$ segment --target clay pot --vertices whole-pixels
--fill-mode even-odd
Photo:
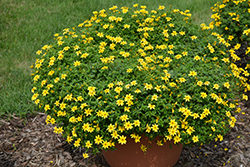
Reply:
[[[135,143],[134,140],[127,137],[127,143],[124,145],[117,144],[116,146],[116,150],[111,151],[113,150],[103,151],[103,153],[104,157],[111,167],[171,167],[175,165],[179,158],[181,154],[183,146],[182,144],[175,145],[173,141],[168,141],[162,146],[157,146],[156,141],[160,138],[155,138],[155,140],[151,141],[151,144],[149,145],[149,138],[144,136],[142,136],[141,140],[139,143]],[[141,150],[141,144],[146,145],[146,146],[150,146],[145,153]],[[172,146],[170,149],[170,145]]]

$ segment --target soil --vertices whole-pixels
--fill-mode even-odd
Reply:
[[[93,167],[109,167],[102,154],[93,155],[86,159],[83,158],[84,148],[72,149],[72,146],[65,142],[64,138],[57,134],[53,133],[53,126],[45,124],[46,115],[43,113],[37,113],[36,115],[28,116],[26,121],[15,116],[12,116],[12,119],[8,121],[5,119],[0,119],[0,167],[19,167],[23,166],[31,167],[35,166],[44,167],[78,167],[82,166]],[[244,107],[244,103],[240,103],[240,107],[242,108],[242,112],[234,116],[238,119],[235,127],[225,136],[223,141],[219,142],[219,141],[208,144],[201,147],[198,146],[194,147],[184,147],[178,163],[173,167],[218,167],[222,166],[229,167],[250,167],[250,108]]]

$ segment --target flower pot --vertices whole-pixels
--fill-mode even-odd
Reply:
[[[173,141],[169,141],[165,142],[163,146],[159,146],[156,144],[157,138],[150,142],[148,137],[142,136],[141,141],[137,143],[134,142],[134,140],[127,137],[127,143],[123,145],[117,144],[116,146],[116,150],[112,150],[104,151],[103,152],[104,157],[111,167],[171,167],[176,164],[180,156],[183,146],[182,144],[175,145]],[[141,145],[148,146],[147,152],[146,150],[145,154],[141,149]],[[170,147],[171,144],[171,149]]]

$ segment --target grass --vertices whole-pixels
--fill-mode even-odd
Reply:
[[[116,0],[52,0],[1,0],[0,3],[0,72],[0,117],[8,116],[14,114],[24,118],[27,113],[33,113],[40,110],[31,102],[31,97],[32,95],[30,91],[32,81],[30,65],[36,60],[36,51],[46,44],[52,42],[54,33],[60,32],[65,28],[74,26],[88,19],[92,15],[92,11],[106,9],[114,5],[120,6],[130,6],[136,3],[147,6],[149,10],[152,9],[158,8],[159,5],[163,5],[167,7],[170,5],[181,10],[185,10],[189,9],[193,15],[194,21],[197,25],[203,22],[209,23],[211,14],[210,7],[218,1],[214,0],[167,0],[137,0],[139,1],[129,0],[124,1]]]

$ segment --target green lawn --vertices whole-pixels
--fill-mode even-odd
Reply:
[[[197,25],[204,22],[209,24],[211,12],[210,7],[218,1],[214,0],[137,0],[139,1],[129,0],[123,1],[119,0],[1,0],[0,3],[0,82],[0,117],[7,116],[14,113],[22,117],[29,113],[40,110],[32,103],[31,98],[32,95],[30,91],[32,80],[30,67],[36,58],[36,51],[46,44],[52,42],[54,33],[61,32],[62,29],[75,26],[87,19],[92,15],[92,11],[106,9],[117,4],[118,7],[127,6],[131,6],[136,3],[147,6],[148,10],[155,9],[160,5],[163,5],[167,7],[170,5],[181,10],[190,10],[193,16],[194,21]]]

